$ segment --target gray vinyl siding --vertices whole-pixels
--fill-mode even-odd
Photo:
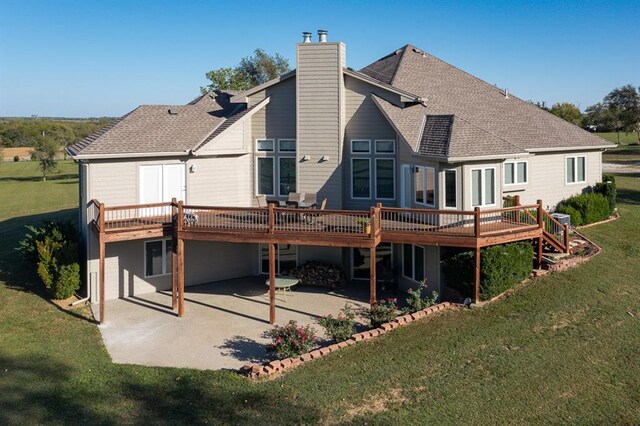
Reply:
[[[248,144],[244,134],[245,128],[244,123],[240,122],[227,129],[225,133],[217,137],[214,141],[210,142],[198,151],[198,156],[209,155],[238,153],[250,153],[250,145]]]
[[[235,155],[215,157],[190,159],[187,163],[187,170],[193,165],[197,166],[194,174],[187,171],[187,197],[190,204],[218,206],[236,206],[247,207],[251,205],[253,198],[250,168],[252,163],[250,154],[237,156]]]
[[[344,94],[342,83],[343,53],[344,45],[340,43],[309,43],[297,45],[296,99],[298,159],[308,154],[310,161],[298,161],[298,192],[318,193],[319,200],[327,196],[329,208],[342,208],[341,139],[343,126],[341,113]],[[323,155],[327,161],[322,160]]]
[[[293,77],[253,95],[249,97],[248,104],[250,106],[254,105],[258,102],[266,97],[270,97],[269,104],[251,116],[251,140],[267,138],[270,139],[287,138],[296,139],[296,78]],[[255,148],[256,147],[252,147],[252,152]]]
[[[347,76],[345,80],[345,122],[343,154],[343,205],[345,209],[368,210],[379,201],[388,206],[397,206],[399,190],[398,149],[397,135],[395,131],[374,103],[371,97],[372,92],[387,98],[394,97],[382,89],[377,88],[360,80]],[[395,165],[395,194],[394,199],[376,199],[375,183],[376,181],[375,164],[375,158],[393,158]],[[371,197],[367,199],[353,199],[352,194],[352,178],[351,174],[352,164],[351,158],[370,158],[370,175]],[[375,155],[375,140],[392,140],[396,141],[395,154],[391,155]],[[371,154],[351,154],[351,142],[355,139],[371,140]]]
[[[442,294],[444,285],[441,281],[440,262],[440,248],[437,246],[422,246],[424,249],[424,262],[428,294],[432,291],[436,291]],[[398,288],[402,291],[406,292],[410,289],[416,289],[419,283],[403,276],[403,244],[395,244],[393,248],[394,252],[394,268],[396,272],[396,278],[398,281]]]

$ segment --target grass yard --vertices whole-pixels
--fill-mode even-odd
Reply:
[[[638,138],[637,133],[634,132],[625,134],[624,132],[620,132],[620,145],[638,144]],[[616,132],[596,132],[595,134],[606,140],[618,144],[618,136]]]
[[[252,383],[230,372],[209,372],[112,364],[94,323],[61,311],[42,297],[35,280],[12,249],[22,232],[18,225],[31,222],[45,211],[55,212],[74,207],[75,181],[73,177],[45,183],[30,180],[35,171],[21,168],[21,179],[14,179],[12,169],[1,167],[0,200],[10,200],[12,204],[0,203],[0,387],[0,424],[47,423],[117,424],[122,423],[301,424],[494,424],[553,423],[602,424],[639,424],[640,416],[640,238],[640,179],[634,175],[618,176],[620,220],[589,229],[587,233],[604,248],[604,252],[580,268],[548,275],[503,301],[481,309],[455,311],[421,321],[376,340],[345,349],[274,380]]]

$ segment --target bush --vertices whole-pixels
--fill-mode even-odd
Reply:
[[[615,176],[606,174],[603,174],[601,183],[597,183],[594,187],[594,192],[601,195],[606,198],[609,204],[609,214],[612,214],[614,212],[616,205],[617,189],[616,185]]]
[[[610,214],[610,208],[608,200],[601,193],[588,193],[585,194],[573,196],[561,202],[558,208],[559,213],[569,214],[571,217],[572,225],[577,226],[593,223],[607,219]]]
[[[78,259],[77,233],[71,222],[49,222],[38,228],[28,225],[29,232],[19,244],[17,249],[30,261],[36,265],[36,271],[46,288],[55,299],[65,299],[72,296],[80,287],[80,277]]]
[[[308,325],[304,327],[299,326],[296,321],[291,320],[284,326],[275,325],[273,329],[267,332],[267,337],[271,338],[272,342],[269,346],[269,350],[275,353],[276,357],[279,359],[298,356],[312,350],[316,345],[316,330]]]
[[[20,161],[20,157],[17,155],[16,154],[13,158],[14,163],[15,162],[19,162]]]
[[[527,242],[519,242],[510,244],[488,247],[481,250],[481,273],[480,300],[486,300],[492,298],[511,288],[529,276],[532,269],[533,259],[533,246]],[[474,291],[474,273],[475,265],[474,253],[470,251],[463,251],[455,254],[443,261],[443,269],[446,285],[459,291],[463,297],[473,297]]]
[[[350,338],[355,332],[355,313],[349,304],[345,304],[345,306],[338,315],[336,319],[330,314],[318,319],[318,323],[325,329],[325,334],[336,342],[341,342]]]
[[[416,290],[409,289],[409,296],[406,300],[407,304],[406,312],[408,313],[415,312],[427,308],[436,304],[439,296],[438,292],[432,291],[430,295],[427,295],[427,285],[425,281],[422,281]]]
[[[383,299],[374,302],[369,308],[363,308],[360,313],[361,317],[365,318],[369,323],[372,328],[376,328],[393,320],[399,313],[399,309],[397,305],[397,299],[393,298],[389,298],[385,300]]]

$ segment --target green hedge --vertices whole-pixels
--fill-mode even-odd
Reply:
[[[573,196],[561,202],[558,208],[558,212],[570,215],[572,226],[578,226],[593,223],[607,219],[611,213],[609,202],[601,193],[588,193],[585,194]]]
[[[481,300],[486,300],[496,296],[511,288],[529,276],[531,272],[533,263],[533,246],[528,242],[520,242],[503,245],[488,247],[481,250],[481,277],[480,296]],[[445,275],[446,286],[456,289],[465,297],[473,297],[474,289],[474,272],[475,266],[474,255],[473,251],[464,251],[452,255],[443,261],[443,271]]]
[[[594,187],[594,192],[600,194],[606,198],[609,204],[609,212],[611,215],[614,211],[616,206],[617,188],[616,186],[615,175],[603,174],[601,183],[597,183]]]

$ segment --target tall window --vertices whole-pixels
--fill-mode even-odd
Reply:
[[[370,183],[370,158],[352,158],[352,198],[371,198]]]
[[[297,245],[282,244],[276,245],[276,274],[278,275],[287,273],[297,266]],[[264,244],[260,244],[260,272],[263,274],[269,274],[269,254],[268,245]]]
[[[415,180],[415,202],[418,204],[423,204],[429,206],[435,206],[435,188],[436,182],[435,173],[435,169],[430,167],[416,167]]]
[[[291,192],[296,192],[296,139],[278,139],[276,145],[274,139],[256,139],[256,194],[286,196]]]
[[[483,169],[471,169],[472,179],[472,206],[486,206],[495,205],[495,168],[485,168]]]
[[[445,208],[457,208],[457,173],[455,169],[444,170],[444,177],[445,181],[444,188]]]
[[[576,156],[574,157],[566,157],[566,172],[567,176],[566,183],[579,183],[586,182],[586,156]]]
[[[403,256],[402,273],[405,277],[417,282],[423,281],[425,277],[424,247],[410,244],[403,244]]]
[[[257,160],[257,186],[257,194],[274,195],[274,157],[258,157]]]
[[[274,152],[274,140],[272,139],[259,139],[257,140],[256,141],[256,150],[259,152]]]
[[[172,270],[172,239],[165,239],[163,240],[158,240],[145,242],[144,246],[145,254],[145,277],[149,277],[170,274]]]
[[[387,159],[375,158],[376,172],[376,199],[395,199],[395,159]]]
[[[527,183],[527,161],[519,161],[517,162],[508,162],[504,163],[504,181],[505,185],[523,184]]]
[[[285,196],[292,192],[296,192],[296,159],[292,157],[280,157],[278,170],[279,170],[279,196]]]
[[[352,248],[353,272],[353,279],[370,279],[370,250],[366,248]],[[378,279],[384,279],[384,274],[393,274],[393,258],[392,243],[380,243],[376,249],[376,262],[378,274],[377,275]]]

